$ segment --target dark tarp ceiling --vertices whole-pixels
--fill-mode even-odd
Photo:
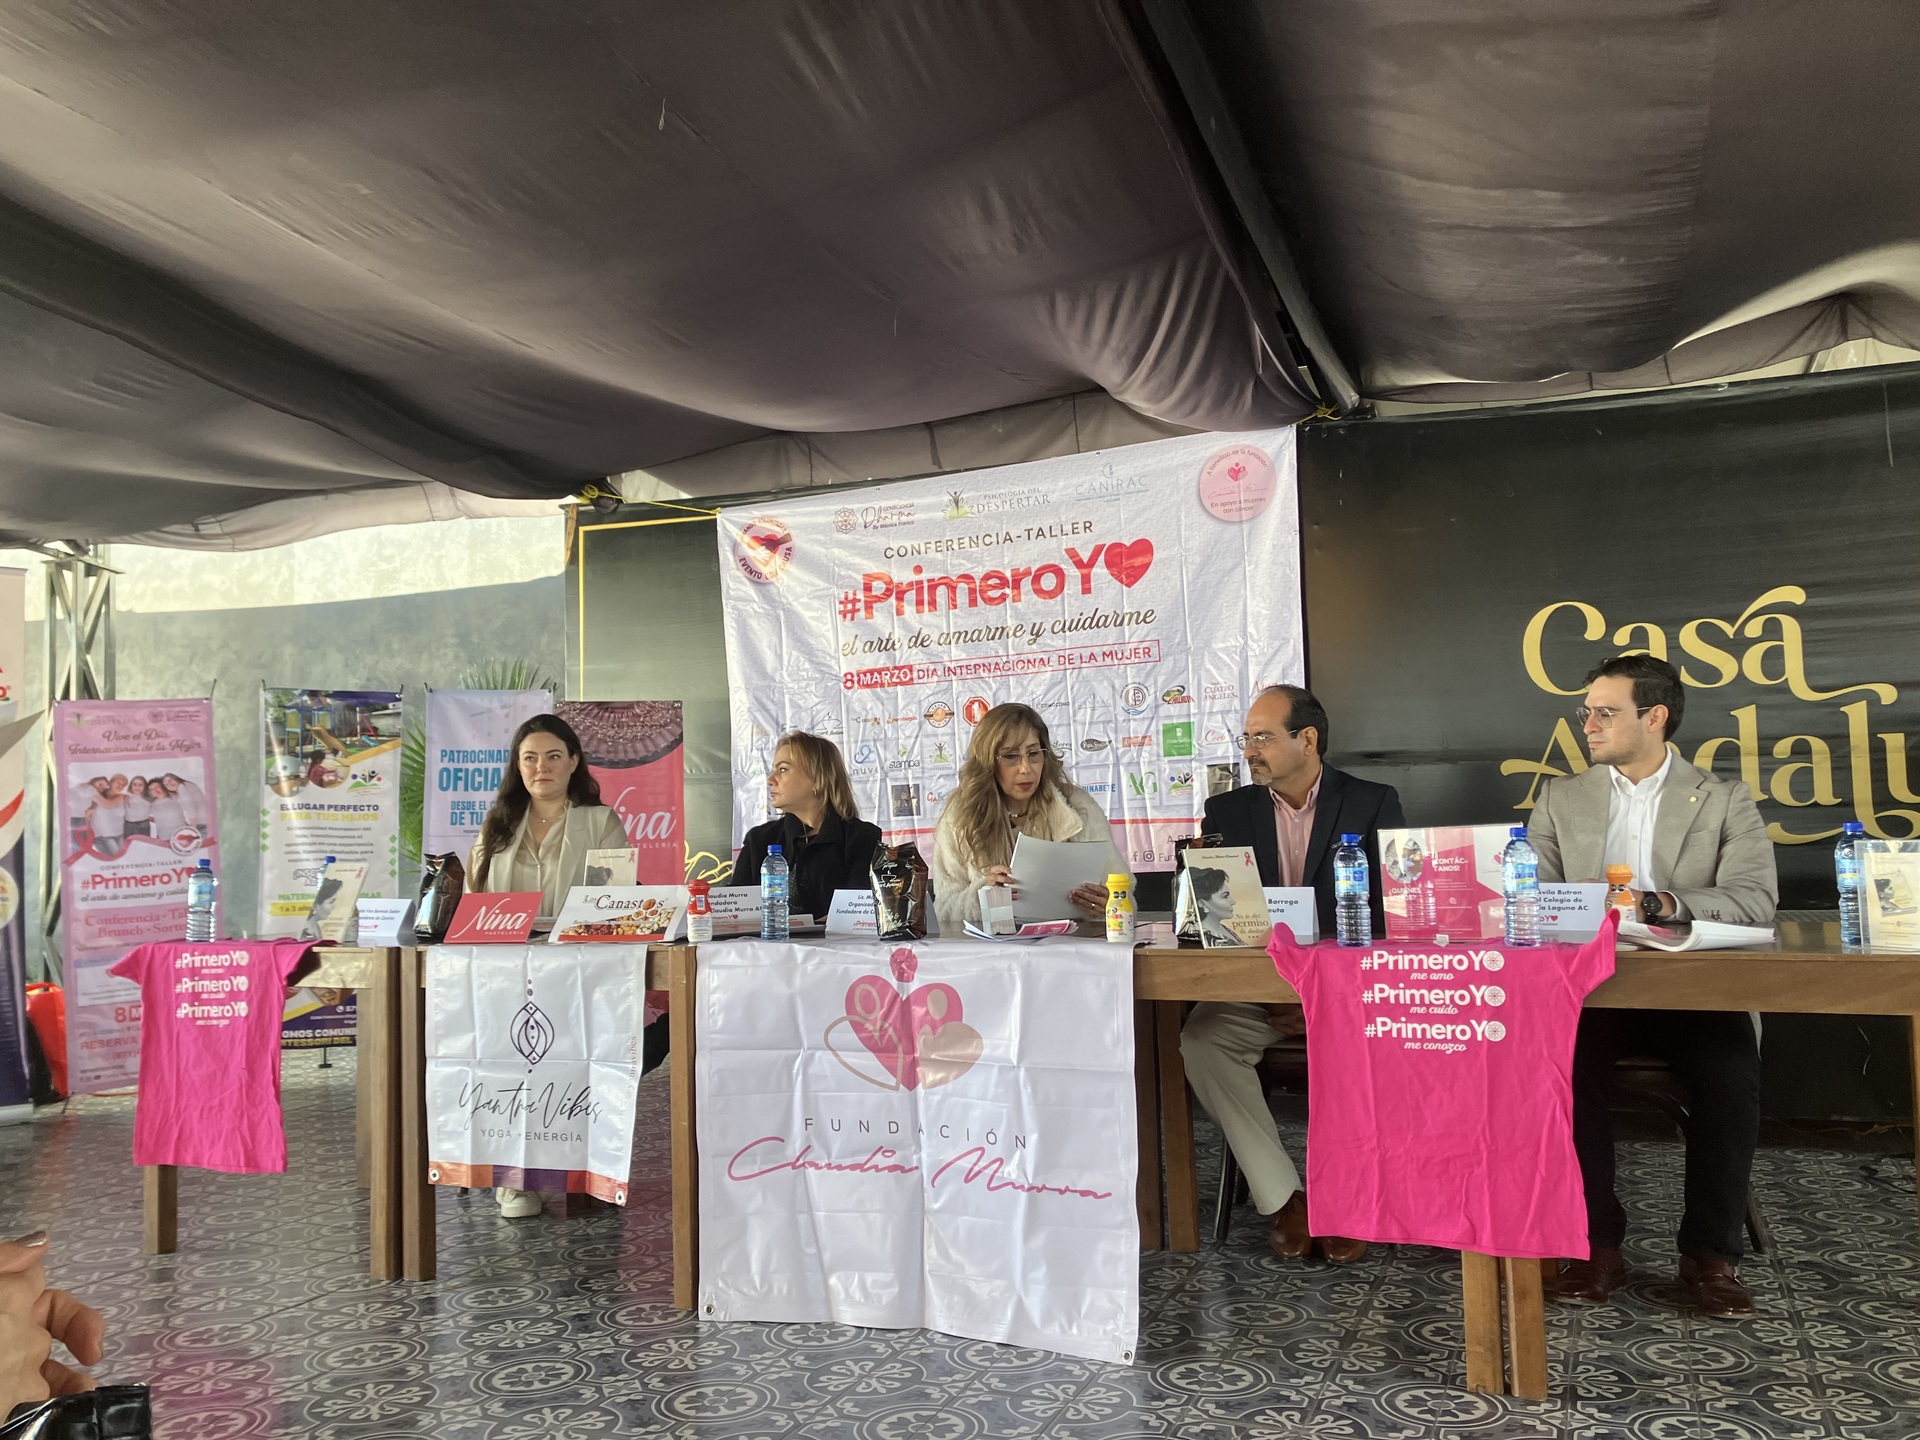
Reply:
[[[272,502],[353,508],[407,490],[511,500],[562,495],[599,476],[662,466],[774,433],[879,431],[1097,389],[1167,424],[1235,430],[1299,419],[1343,362],[1370,397],[1523,396],[1723,374],[1863,335],[1920,347],[1920,193],[1900,159],[1920,143],[1915,7],[1896,0],[1821,5],[1701,0],[998,0],[599,4],[568,0],[0,0],[0,532],[30,537],[246,538],[245,516]],[[1298,258],[1297,294],[1275,245]]]

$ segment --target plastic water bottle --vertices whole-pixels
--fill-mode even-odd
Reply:
[[[761,881],[762,915],[761,938],[765,940],[785,940],[789,938],[789,868],[780,845],[770,845],[762,868]]]
[[[1538,898],[1537,855],[1530,843],[1524,826],[1510,827],[1510,839],[1502,854],[1502,864],[1505,917],[1505,943],[1510,946],[1534,946],[1540,943]]]
[[[202,858],[187,880],[187,922],[185,939],[191,942],[211,941],[218,938],[217,901],[218,880],[212,871],[209,859]]]
[[[1342,946],[1358,947],[1371,944],[1370,873],[1369,861],[1358,834],[1347,833],[1342,835],[1334,854],[1337,942]]]
[[[1862,900],[1863,882],[1859,847],[1865,835],[1865,828],[1862,822],[1850,821],[1843,824],[1843,833],[1835,847],[1835,866],[1839,900],[1842,945],[1855,946],[1864,945]]]

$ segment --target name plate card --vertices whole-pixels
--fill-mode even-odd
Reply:
[[[725,886],[711,888],[709,894],[713,925],[713,934],[716,938],[759,935],[761,927],[761,892],[758,886]]]
[[[1596,936],[1605,918],[1608,886],[1603,883],[1541,883],[1538,888],[1538,909],[1540,937],[1543,942],[1582,943]]]
[[[870,890],[835,890],[825,924],[825,934],[830,937],[840,936],[877,938],[878,930],[875,897]]]
[[[543,898],[541,892],[508,892],[504,893],[469,893],[462,895],[443,943],[449,945],[467,945],[492,943],[526,944]]]
[[[1317,902],[1314,890],[1309,887],[1263,887],[1270,924],[1286,924],[1300,944],[1312,944],[1318,939]]]
[[[414,923],[415,901],[408,899],[364,898],[357,902],[360,945],[376,948],[415,944]]]

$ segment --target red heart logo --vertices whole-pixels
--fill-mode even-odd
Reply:
[[[1123,586],[1130,588],[1148,573],[1154,558],[1154,549],[1151,540],[1143,538],[1130,543],[1109,543],[1104,550],[1105,566],[1111,576]]]
[[[1244,464],[1236,461],[1228,467],[1227,474],[1230,480],[1237,482],[1246,474],[1246,468]]]
[[[904,1090],[947,1083],[972,1066],[981,1050],[980,1038],[962,1022],[963,1005],[956,989],[944,983],[930,983],[903,995],[879,975],[865,975],[850,985],[845,1004],[846,1016],[859,1040]]]

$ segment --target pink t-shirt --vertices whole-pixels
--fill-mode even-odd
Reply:
[[[1268,949],[1278,971],[1299,992],[1306,1012],[1309,1073],[1307,1208],[1311,1233],[1531,1258],[1588,1257],[1587,1219],[1579,1168],[1572,1142],[1570,1072],[1581,1001],[1615,969],[1614,920],[1592,942],[1509,948],[1490,941],[1443,946],[1397,940],[1351,949],[1328,942],[1301,948],[1284,925],[1276,927]]]
[[[305,941],[159,942],[138,947],[111,968],[111,973],[138,982],[142,993],[141,1054],[133,1149],[135,1165],[174,1165],[240,1173],[277,1173],[286,1170],[286,1146],[280,1101],[280,1041],[288,977],[312,946]]]

